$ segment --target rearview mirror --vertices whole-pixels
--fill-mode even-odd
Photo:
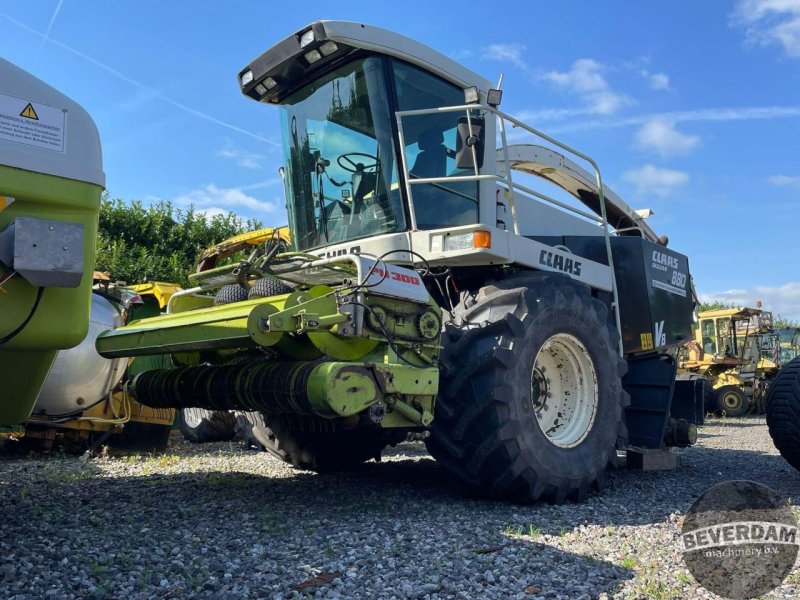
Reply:
[[[477,115],[470,115],[469,117],[465,116],[459,117],[457,124],[456,149],[456,169],[468,169],[481,168],[483,164],[485,139],[485,120],[483,116]],[[474,148],[476,161],[473,163],[473,148]],[[470,136],[470,121],[472,133]]]

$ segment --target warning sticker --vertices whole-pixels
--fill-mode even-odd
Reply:
[[[654,349],[654,346],[652,333],[648,332],[640,333],[640,338],[641,346],[642,350],[650,350]]]
[[[66,112],[62,109],[0,93],[0,140],[13,142],[64,153],[65,145]]]

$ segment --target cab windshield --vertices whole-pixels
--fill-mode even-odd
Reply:
[[[282,103],[281,119],[287,171],[287,191],[289,215],[297,250],[303,250],[406,229],[397,175],[388,98],[385,84],[384,59],[377,57],[368,57],[345,65],[298,90]]]

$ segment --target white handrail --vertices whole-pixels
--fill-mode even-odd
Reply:
[[[491,106],[480,104],[467,104],[452,106],[394,112],[397,122],[402,164],[412,228],[416,230],[416,221],[413,203],[412,185],[416,184],[467,181],[478,181],[492,179],[504,183],[509,191],[512,213],[512,220],[515,234],[519,236],[519,225],[513,198],[518,190],[526,195],[535,197],[592,220],[597,220],[597,216],[586,213],[524,186],[514,183],[511,177],[511,170],[505,126],[505,121],[509,121],[514,127],[518,127],[580,158],[592,166],[595,174],[600,211],[600,222],[602,226],[608,264],[611,270],[612,280],[612,304],[617,330],[620,336],[618,347],[619,354],[623,356],[622,332],[616,275],[611,247],[603,182],[598,164],[589,156],[559,141],[515,118]],[[439,113],[466,112],[469,134],[472,135],[472,119],[470,113],[476,110],[493,114],[500,122],[501,141],[505,165],[505,177],[479,174],[475,146],[472,147],[473,161],[475,175],[437,178],[416,178],[412,180],[409,174],[403,133],[402,118],[407,117],[420,116]]]

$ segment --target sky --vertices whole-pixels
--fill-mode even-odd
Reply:
[[[214,213],[230,211],[275,226],[287,221],[277,168],[282,164],[278,110],[242,97],[235,77],[241,69],[273,44],[317,19],[355,20],[397,31],[444,53],[493,81],[504,75],[502,109],[597,159],[607,184],[635,208],[652,208],[651,227],[670,238],[670,247],[688,255],[700,298],[753,306],[757,299],[783,317],[800,318],[800,0],[618,2],[508,1],[489,6],[486,2],[322,2],[282,3],[263,1],[157,1],[0,0],[0,54],[76,100],[93,116],[100,130],[109,195],[148,203],[162,199]]]

